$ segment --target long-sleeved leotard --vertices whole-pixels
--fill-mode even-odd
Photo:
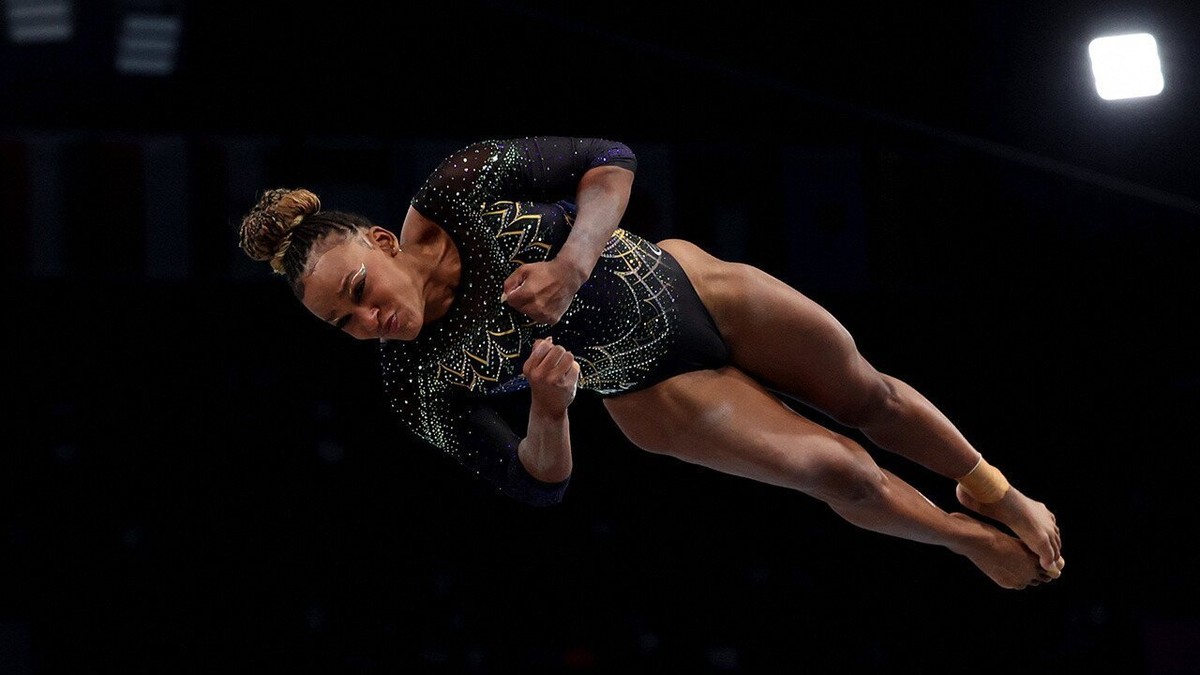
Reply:
[[[412,207],[445,229],[458,247],[463,271],[453,304],[444,316],[424,326],[415,340],[381,342],[381,360],[386,396],[405,427],[493,484],[499,492],[536,506],[560,502],[569,480],[547,484],[528,474],[516,455],[519,438],[487,402],[487,397],[518,391],[529,385],[520,372],[535,340],[548,336],[573,353],[580,366],[580,388],[610,397],[645,387],[682,371],[722,366],[729,353],[711,318],[675,260],[651,242],[620,228],[610,237],[593,271],[556,325],[538,324],[501,301],[503,281],[522,264],[553,259],[569,234],[575,213],[573,201],[579,180],[589,168],[610,164],[636,170],[636,157],[625,144],[598,139],[554,137],[485,141],[466,147],[443,161],[412,200]]]

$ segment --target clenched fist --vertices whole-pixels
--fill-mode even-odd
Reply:
[[[553,344],[553,339],[549,337],[535,341],[530,355],[524,363],[523,372],[531,387],[532,406],[547,414],[553,415],[562,414],[574,400],[580,377],[580,368],[572,353],[561,346]]]
[[[502,300],[537,323],[552,325],[557,323],[570,305],[586,277],[575,266],[557,260],[529,263],[520,266],[504,282]]]

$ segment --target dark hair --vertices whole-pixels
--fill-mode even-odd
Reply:
[[[264,192],[250,212],[243,217],[240,227],[240,247],[251,259],[269,262],[274,272],[284,276],[297,296],[303,296],[303,278],[308,269],[309,260],[317,244],[335,232],[347,236],[370,228],[373,224],[365,218],[356,214],[336,211],[321,211],[320,201],[316,194],[306,189],[275,188]]]

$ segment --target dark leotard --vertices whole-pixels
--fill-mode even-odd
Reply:
[[[486,397],[522,390],[529,385],[520,372],[535,340],[547,336],[572,352],[580,367],[580,388],[606,398],[645,388],[679,373],[724,365],[730,354],[712,318],[675,259],[653,243],[621,228],[612,235],[592,272],[557,325],[538,324],[500,301],[503,281],[522,264],[552,259],[566,240],[575,217],[574,194],[583,172],[606,163],[635,170],[636,158],[625,144],[598,139],[538,137],[480,142],[467,147],[443,161],[412,200],[412,207],[447,231],[458,247],[463,271],[453,304],[444,316],[425,325],[415,340],[381,342],[383,374],[388,400],[405,427],[493,483],[499,492],[538,506],[559,502],[569,480],[546,484],[527,473],[515,454],[520,439],[488,403]]]

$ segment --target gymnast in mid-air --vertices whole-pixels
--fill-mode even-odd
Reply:
[[[637,166],[635,153],[624,143],[597,138],[542,136],[473,142],[440,162],[413,197],[398,228],[388,228],[350,210],[323,209],[319,196],[304,188],[265,189],[240,222],[240,247],[250,258],[269,262],[312,315],[357,339],[378,341],[386,398],[402,428],[494,486],[499,493],[541,507],[562,501],[573,470],[569,409],[579,389],[595,393],[629,442],[643,450],[813,496],[856,527],[948,549],[967,558],[1001,588],[1020,589],[1059,578],[1064,564],[1059,527],[1051,510],[1014,487],[927,398],[903,381],[879,371],[860,354],[851,335],[830,313],[796,289],[751,265],[721,260],[682,238],[651,242],[621,227]],[[974,514],[945,511],[875,460],[861,444],[812,421],[776,393],[796,398],[874,443],[954,482],[958,501]],[[526,390],[529,397],[528,422],[520,437],[491,404],[494,397]],[[398,448],[403,439],[384,435],[379,442]]]

